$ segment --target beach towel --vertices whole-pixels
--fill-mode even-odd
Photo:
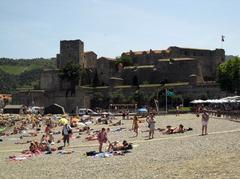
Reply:
[[[112,130],[113,134],[115,132],[120,132],[126,129],[127,128],[121,127],[119,128],[114,129]]]
[[[113,156],[113,154],[109,152],[102,152],[104,153],[99,153],[94,155],[93,158],[108,158]]]
[[[20,161],[25,160],[33,156],[32,154],[21,154],[23,155],[14,156],[16,155],[10,156],[9,155],[9,159],[12,161]]]
[[[63,151],[59,151],[58,154],[71,154],[75,152],[72,150],[61,150]]]

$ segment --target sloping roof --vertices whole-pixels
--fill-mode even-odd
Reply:
[[[114,58],[105,57],[101,57],[96,60],[103,60],[116,61],[116,59]]]
[[[45,114],[64,114],[65,112],[64,107],[61,106],[55,103],[50,105],[46,107],[45,106],[44,113]]]
[[[147,51],[135,51],[123,52],[123,54],[130,55],[131,55],[131,53],[135,55],[140,55],[145,54],[143,53],[149,54],[153,53],[154,54],[169,53],[171,51],[167,50],[149,50]]]
[[[88,51],[84,52],[84,55],[90,54],[94,54],[97,55],[95,52],[91,51]]]
[[[206,51],[212,51],[210,49],[206,49],[194,48],[182,47],[172,46],[167,49],[176,48],[177,48],[185,50],[193,50]]]

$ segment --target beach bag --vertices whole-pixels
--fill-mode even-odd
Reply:
[[[68,134],[72,134],[72,130],[70,128],[68,131]]]
[[[150,128],[150,123],[148,123],[148,128]]]
[[[68,134],[72,134],[72,130],[68,125],[67,128]]]
[[[133,149],[132,143],[129,143],[126,149],[129,150]]]
[[[89,151],[91,152],[86,152],[86,155],[89,156],[94,156],[98,153],[95,151]]]

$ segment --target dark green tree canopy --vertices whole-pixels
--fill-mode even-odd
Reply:
[[[62,68],[59,74],[60,78],[63,79],[69,80],[71,82],[75,82],[75,83],[79,81],[81,74],[81,68],[79,64],[76,64],[72,62],[68,62],[70,63],[67,63],[63,69]]]
[[[123,66],[129,66],[133,65],[133,62],[131,57],[126,55],[122,55],[121,57],[117,57],[117,61],[116,64],[117,66],[120,62]]]
[[[218,67],[218,83],[219,83],[222,90],[227,91],[233,93],[240,94],[240,58],[238,57],[236,57],[232,59],[225,62]]]

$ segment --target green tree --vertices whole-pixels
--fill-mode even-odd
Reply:
[[[93,87],[95,87],[99,85],[99,80],[97,72],[94,74],[93,82],[92,83]]]
[[[131,57],[126,55],[122,55],[121,57],[117,57],[116,65],[118,65],[120,63],[124,66],[129,66],[133,65],[133,62]]]
[[[236,57],[232,59],[225,62],[218,67],[218,83],[219,83],[222,90],[234,93],[240,94],[240,58],[238,57]]]
[[[93,95],[93,96],[91,100],[91,107],[93,108],[97,107],[108,108],[109,104],[109,97],[100,92],[95,92]]]
[[[81,73],[81,68],[79,64],[76,64],[72,62],[70,62],[66,64],[64,68],[61,69],[59,75],[62,80],[64,79],[70,82],[70,89],[67,90],[71,90],[71,95],[74,94],[75,94],[75,86],[79,84],[79,81]],[[68,91],[67,92],[68,94]],[[66,95],[67,97],[67,94]]]
[[[135,102],[136,102],[139,107],[143,105],[145,105],[146,100],[147,100],[145,96],[144,97],[144,93],[138,90],[136,90],[133,95],[133,98]]]
[[[120,90],[113,92],[110,96],[111,102],[116,104],[121,103],[125,103],[125,96],[124,96],[122,91]]]

